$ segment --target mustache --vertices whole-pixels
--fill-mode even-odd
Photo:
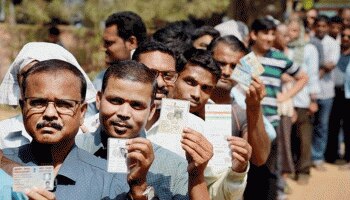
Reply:
[[[113,120],[115,121],[111,121],[111,123],[114,127],[116,125],[125,127],[130,129],[131,128],[133,127],[127,122],[122,120]]]
[[[158,88],[156,92],[156,93],[165,94],[166,95],[170,92],[164,87],[162,88]]]
[[[37,129],[40,129],[46,127],[51,127],[59,131],[63,129],[63,126],[60,124],[56,122],[41,121],[43,122],[39,122],[36,126]]]

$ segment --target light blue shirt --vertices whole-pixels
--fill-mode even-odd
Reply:
[[[54,192],[57,199],[69,199],[73,200],[88,199],[126,199],[126,194],[129,190],[126,178],[119,174],[109,174],[106,170],[107,165],[105,160],[96,157],[81,149],[74,145],[72,149],[68,154],[59,170],[57,175],[55,178],[56,182]],[[4,149],[3,152],[4,156],[19,163],[29,166],[33,166],[39,164],[32,152],[31,143],[18,148],[8,149]]]
[[[241,108],[246,109],[246,107],[245,98],[246,98],[244,94],[241,93],[237,87],[233,87],[231,91],[231,97],[233,97],[237,103]],[[275,139],[276,137],[276,132],[274,128],[267,118],[263,115],[263,120],[265,128],[265,130],[269,137],[271,141]]]
[[[155,158],[151,166],[147,175],[147,184],[153,186],[155,190],[155,192],[159,199],[165,200],[169,199],[176,200],[189,199],[188,194],[188,182],[187,161],[183,158],[168,150],[156,144],[152,144]],[[76,144],[81,148],[93,154],[95,154],[97,151],[107,151],[102,142],[101,131],[101,126],[93,133],[81,134],[76,136]],[[145,133],[143,130],[140,134],[140,136],[145,137]],[[106,152],[102,158],[106,159]],[[125,174],[126,179],[127,174]]]
[[[26,200],[28,199],[23,193],[15,192],[12,191],[12,187],[13,183],[12,177],[7,174],[6,172],[1,169],[0,170],[0,199],[3,200]]]

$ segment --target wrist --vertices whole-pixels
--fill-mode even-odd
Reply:
[[[131,200],[147,200],[147,197],[143,194],[145,190],[146,190],[148,185],[146,184],[148,183],[144,182],[140,184],[129,184],[130,188],[130,190],[128,194]]]

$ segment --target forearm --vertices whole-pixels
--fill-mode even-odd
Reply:
[[[248,129],[247,136],[248,142],[252,147],[252,153],[251,162],[255,165],[259,166],[265,163],[267,159],[270,152],[270,147],[271,143],[267,133],[266,132],[263,120],[262,112],[262,108],[261,107],[255,108],[250,108],[248,107],[246,113],[247,111],[247,117]]]
[[[194,175],[190,175],[189,178],[188,186],[189,196],[191,200],[208,200],[210,199],[208,190],[206,182],[203,174],[201,175],[196,176]]]
[[[307,83],[308,81],[308,77],[306,73],[302,73],[302,75],[296,79],[296,81],[293,85],[293,87],[286,92],[286,94],[288,97],[287,99],[294,97]]]

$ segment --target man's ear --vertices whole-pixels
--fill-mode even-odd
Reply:
[[[250,38],[254,41],[258,40],[257,39],[257,33],[255,31],[251,31],[249,35],[250,35]]]
[[[156,110],[156,107],[155,103],[152,103],[150,110],[150,114],[149,115],[148,120],[151,120],[153,116],[154,115]]]
[[[98,91],[96,95],[96,106],[97,110],[100,110],[100,104],[102,97],[102,92],[100,91]]]
[[[134,36],[130,36],[126,42],[126,45],[129,51],[136,49],[138,46],[138,41],[136,37]]]
[[[87,103],[85,102],[79,107],[81,108],[79,108],[81,113],[80,114],[80,125],[83,125],[86,111],[87,111]]]

